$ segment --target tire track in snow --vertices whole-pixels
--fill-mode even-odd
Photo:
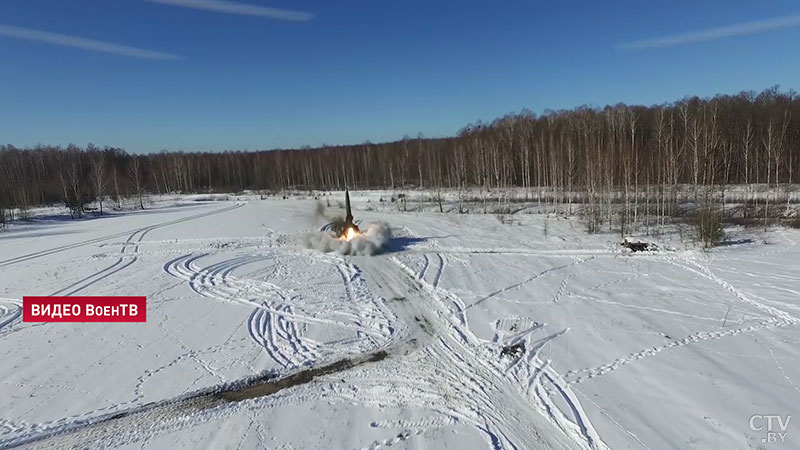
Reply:
[[[424,261],[423,266],[419,273],[417,277],[421,279],[425,279],[428,269],[430,265],[430,259],[427,254],[423,254]]]
[[[256,293],[263,294],[265,287],[280,289],[276,286],[257,280],[240,279],[230,275],[235,269],[248,264],[274,258],[274,253],[263,256],[246,256],[227,260],[202,268],[199,263],[205,255],[194,255],[190,254],[165,263],[163,269],[169,274],[189,282],[195,292],[229,302],[234,302],[256,306],[258,311],[271,314],[270,321],[259,319],[259,314],[251,314],[249,322],[254,323],[250,326],[251,338],[272,339],[276,342],[293,342],[297,344],[288,351],[289,345],[281,346],[283,356],[275,356],[278,360],[283,357],[287,366],[297,366],[295,356],[313,353],[314,343],[300,339],[301,328],[295,321],[294,305],[270,301],[267,307],[257,305],[256,300],[248,295],[247,289],[259,288]],[[138,380],[133,401],[58,420],[49,424],[40,424],[22,434],[40,439],[46,435],[82,428],[87,425],[93,427],[96,423],[105,421],[104,417],[112,421],[129,416],[131,410],[116,412],[122,407],[136,403],[143,398],[142,388],[146,380],[155,374],[184,361],[195,361],[202,366],[204,362],[197,357],[202,351],[190,351],[161,368],[147,371]],[[187,418],[180,415],[186,412],[171,407],[167,402],[156,417],[148,417],[138,424],[151,436],[162,432],[158,421],[171,418],[162,414],[174,413],[193,423],[198,423],[211,419],[207,417]],[[346,274],[349,292],[344,299],[344,305],[364,300],[359,293],[366,289],[360,282],[360,272],[351,266],[345,265],[340,273],[337,266],[336,273]],[[363,350],[373,346],[350,340],[341,340],[341,348],[351,353],[364,354]],[[324,300],[313,312],[339,314]],[[351,328],[363,334],[369,333],[374,340],[378,337],[375,330],[361,330],[355,326]],[[277,298],[284,302],[292,302],[292,297],[279,290]],[[319,319],[318,323],[335,324],[335,320],[309,316],[308,319]],[[386,333],[394,329],[392,324],[376,327]],[[107,442],[115,442],[116,435],[106,435]],[[60,439],[52,441],[57,448],[64,442]],[[383,348],[392,343],[387,338]],[[313,308],[307,308],[304,312],[309,314]],[[133,437],[130,442],[138,441],[139,437]],[[329,357],[337,355],[329,353],[323,356]],[[255,295],[263,301],[264,295]],[[217,349],[227,346],[228,341]],[[212,372],[214,368],[204,367]],[[143,406],[146,410],[151,403]],[[390,332],[388,338],[394,337]]]
[[[639,437],[612,417],[609,413],[596,402],[589,397],[576,389],[572,389],[590,403],[594,405],[599,412],[606,417],[616,426],[621,430],[630,436],[635,440],[646,450],[653,450],[645,444]]]
[[[193,216],[177,219],[159,224],[113,234],[52,248],[0,261],[0,267],[4,267],[18,263],[35,259],[68,250],[124,236],[129,235],[133,232],[155,227],[156,228],[175,224],[201,217],[223,212],[243,206],[243,203],[235,205],[218,210],[199,214]]]
[[[546,327],[546,324],[529,321],[530,326],[526,329],[518,332],[505,339],[500,331],[496,332],[498,341],[504,348],[513,345],[524,344],[524,353],[512,361],[505,370],[506,375],[517,380],[525,395],[532,400],[535,406],[549,419],[551,423],[576,442],[589,449],[607,449],[602,441],[576,395],[564,378],[552,368],[551,361],[543,359],[539,356],[545,347],[568,332],[566,328],[534,341],[534,336]],[[556,393],[561,399],[568,409],[567,413],[562,411],[552,399],[552,393]],[[510,323],[506,320],[498,322],[498,326]],[[521,318],[517,318],[513,323],[517,324],[521,323]]]
[[[460,423],[474,426],[493,449],[522,448],[566,448],[605,449],[604,445],[592,432],[593,428],[579,405],[569,409],[578,411],[580,415],[572,421],[563,418],[558,425],[543,406],[525,395],[528,378],[523,382],[506,372],[508,361],[500,356],[501,344],[481,341],[469,329],[457,305],[456,296],[417,277],[418,273],[393,256],[386,262],[395,262],[394,267],[366,262],[371,268],[368,276],[389,298],[400,295],[411,295],[402,305],[410,304],[432,320],[423,319],[424,324],[430,323],[431,338],[396,364],[381,368],[393,359],[351,375],[350,385],[359,386],[356,392],[345,389],[336,392],[343,400],[361,403],[425,408],[442,412],[445,416],[457,418]],[[539,328],[533,323],[525,330],[517,330],[515,338],[523,339]],[[547,433],[551,426],[566,429],[565,433]],[[393,394],[391,399],[383,395],[387,390]],[[551,384],[561,379],[553,374]]]
[[[360,278],[360,273],[340,260],[324,260],[324,266],[309,265],[307,259],[300,259],[295,266],[275,270],[276,275],[285,270],[290,273],[295,269],[322,271],[338,274],[345,296],[337,300],[328,292],[329,286],[304,285],[290,290],[265,281],[233,276],[234,271],[247,265],[276,260],[281,265],[286,258],[279,250],[262,255],[236,257],[201,268],[199,263],[207,254],[185,255],[167,262],[162,269],[168,274],[187,281],[190,288],[197,294],[225,302],[242,304],[254,308],[246,321],[249,336],[273,360],[283,369],[288,370],[311,365],[318,361],[334,359],[343,355],[357,354],[385,346],[391,340],[394,328],[393,321],[377,304]],[[303,335],[309,325],[334,326],[353,334],[353,338],[321,343],[308,339]]]
[[[437,272],[432,284],[434,287],[438,287],[442,277],[446,264],[446,260],[441,253],[436,253],[439,261]]]
[[[248,319],[248,331],[253,341],[262,347],[270,357],[285,369],[293,369],[298,367],[311,365],[318,359],[318,355],[314,352],[304,343],[294,323],[286,319],[284,315],[275,314],[264,309],[256,308]],[[283,309],[287,315],[291,315],[291,308],[287,306]]]
[[[106,268],[94,273],[50,294],[52,296],[64,295],[67,296],[73,295],[129,267],[137,261],[139,257],[139,245],[147,234],[151,231],[160,228],[229,211],[243,206],[245,204],[237,204],[201,214],[198,214],[175,221],[154,225],[133,231],[122,245],[120,250],[120,254],[116,261]],[[128,249],[133,245],[133,249],[131,253],[126,253]]]
[[[393,403],[428,407],[462,423],[471,424],[483,432],[487,442],[495,448],[538,448],[554,442],[561,443],[554,448],[593,448],[592,443],[579,435],[570,436],[571,441],[562,440],[558,433],[552,437],[536,420],[538,410],[526,399],[513,394],[520,387],[503,372],[504,364],[497,359],[497,345],[484,345],[469,331],[464,307],[459,298],[424,281],[413,284],[414,273],[403,274],[404,268],[390,265],[383,268],[394,273],[399,284],[421,289],[421,301],[404,302],[424,316],[431,317],[429,344],[420,344],[419,351],[409,350],[391,366],[381,367],[366,366],[356,369],[364,386],[357,380],[339,390],[334,387],[340,377],[328,377],[323,384],[308,385],[274,397],[242,405],[237,408],[274,408],[299,402],[341,398],[381,406]],[[384,323],[369,315],[377,315],[375,311],[345,310],[345,314],[330,310],[361,301],[369,304],[369,299],[362,298],[366,290],[359,270],[342,259],[335,259],[346,295],[332,304],[329,297],[319,305],[310,297],[307,303],[296,304],[291,295],[286,298],[263,295],[263,282],[232,276],[236,262],[229,260],[202,268],[201,263],[206,255],[189,254],[166,263],[163,271],[186,281],[195,292],[218,300],[248,305],[256,309],[268,311],[294,324],[330,320],[334,322],[359,319],[354,329],[361,333],[379,329],[372,336],[382,337],[383,327],[396,328],[392,322]],[[215,410],[211,419],[204,414],[188,417],[185,409],[169,407],[141,417],[122,416],[114,427],[104,431],[103,426],[89,427],[83,441],[52,441],[56,444],[64,442],[101,442],[108,444],[129,442],[210,420],[225,417],[231,409]],[[379,442],[383,445],[400,443],[395,437]],[[422,424],[417,430],[435,426]],[[289,302],[292,310],[284,308]],[[272,257],[286,256],[272,253]],[[392,383],[388,393],[387,383]]]
[[[84,420],[58,423],[49,427],[37,427],[32,432],[20,434],[0,441],[0,449],[8,449],[31,444],[38,448],[66,448],[83,449],[88,447],[111,448],[147,440],[161,434],[214,420],[219,420],[258,404],[260,400],[269,401],[274,394],[278,398],[283,391],[291,391],[294,387],[312,384],[315,379],[383,360],[388,354],[384,351],[378,351],[355,358],[342,360],[280,377],[267,373],[191,392],[161,401],[146,404]]]
[[[247,256],[227,260],[202,269],[194,264],[205,254],[192,257],[183,257],[172,261],[165,266],[165,271],[171,275],[186,279],[196,293],[227,301],[237,301],[237,294],[242,296],[238,298],[239,302],[256,307],[247,319],[248,332],[254,342],[264,349],[268,356],[285,369],[292,369],[313,362],[315,355],[311,354],[306,347],[299,342],[295,327],[283,319],[284,315],[291,315],[291,309],[287,306],[269,307],[270,303],[263,300],[259,308],[258,297],[248,298],[230,277],[234,270],[246,265],[264,260],[268,258]],[[264,284],[260,292],[261,296],[275,296],[284,302],[288,296],[275,285]],[[299,358],[294,354],[301,354],[304,358]],[[263,288],[269,286],[271,293]],[[306,350],[301,353],[300,348]]]
[[[132,258],[128,259],[125,253],[128,245],[134,238],[137,234],[142,233],[139,239],[139,242],[149,230],[138,230],[131,234],[123,245],[120,251],[120,255],[116,261],[104,269],[75,282],[70,285],[52,293],[51,296],[65,295],[67,296],[72,295],[126,268],[135,263],[138,258],[138,243]]]
[[[164,272],[190,282],[191,287],[196,292],[222,300],[253,304],[254,300],[245,295],[237,299],[229,296],[246,293],[241,290],[263,285],[260,280],[246,280],[235,278],[230,275],[234,269],[249,263],[265,259],[264,257],[249,257],[235,258],[201,269],[197,263],[206,255],[194,255],[190,254],[165,263]],[[141,377],[137,385],[134,400],[69,418],[62,419],[52,424],[37,427],[33,433],[38,433],[44,430],[72,426],[80,422],[95,421],[97,413],[118,409],[122,406],[139,401],[142,397],[142,386],[149,377],[184,360],[191,360],[203,363],[196,356],[200,353],[192,351],[185,354],[163,367],[152,371],[148,371]],[[289,340],[289,335],[298,336],[302,327],[285,318],[295,315],[291,305],[273,305],[258,308],[274,314],[277,319],[278,328],[274,329],[275,333],[262,331],[261,336],[273,335]],[[359,283],[360,272],[349,268],[340,273],[348,273],[347,280],[349,293],[345,299],[349,303],[362,300],[358,294],[366,289]],[[299,340],[299,345],[293,349],[299,353],[309,352],[314,343]],[[342,340],[341,344],[351,350],[360,351],[364,346],[353,340]],[[384,333],[389,332],[389,338],[394,327],[390,324],[382,324],[377,328]],[[332,312],[330,302],[319,306],[317,311]],[[320,318],[319,323],[331,324],[336,322]],[[251,336],[259,336],[257,329],[253,326]],[[282,294],[281,299],[288,302],[293,299]],[[360,330],[359,333],[369,333],[371,330]]]
[[[0,298],[0,332],[4,328],[10,326],[22,316],[22,305],[20,301],[15,299],[4,299]]]
[[[267,284],[268,289],[260,289],[247,281],[228,275],[236,267],[228,267],[231,261],[227,261],[204,268],[198,266],[197,261],[209,254],[188,254],[170,261],[164,265],[163,270],[174,277],[186,280],[193,291],[200,295],[228,303],[235,303],[260,308],[278,315],[285,316],[302,323],[335,325],[378,337],[386,335],[386,330],[390,320],[385,317],[374,317],[379,321],[367,327],[360,326],[353,321],[359,316],[353,312],[356,308],[348,302],[344,301],[338,306],[347,306],[340,308],[332,307],[330,303],[326,303],[327,298],[314,302],[311,298],[292,299],[294,311],[290,314],[276,306],[282,303],[263,303],[259,300],[265,297],[291,299],[289,295],[281,296],[272,291],[281,289],[269,283],[257,283],[257,285]],[[348,296],[351,300],[360,301],[358,297]],[[227,269],[222,272],[221,267]],[[271,258],[272,256],[259,259]]]

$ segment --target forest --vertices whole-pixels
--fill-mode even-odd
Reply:
[[[401,190],[424,189],[433,192],[491,192],[500,203],[515,200],[502,192],[524,192],[524,198],[549,204],[554,211],[585,216],[590,232],[604,227],[638,228],[643,220],[666,221],[691,211],[729,212],[725,217],[762,218],[765,223],[791,215],[797,199],[792,190],[800,160],[800,99],[795,92],[772,87],[759,93],[750,91],[710,98],[687,97],[671,103],[649,106],[618,105],[601,107],[582,106],[570,110],[546,111],[540,115],[525,110],[486,122],[469,123],[452,138],[407,137],[396,142],[255,151],[128,153],[122,148],[73,145],[18,148],[11,145],[0,146],[0,222],[26,218],[28,209],[41,204],[63,203],[75,218],[85,214],[89,202],[99,202],[99,212],[119,206],[123,198],[145,208],[143,198],[150,194],[261,191],[389,188]]]

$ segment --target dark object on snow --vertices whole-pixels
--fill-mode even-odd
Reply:
[[[525,350],[525,342],[521,342],[512,345],[504,346],[501,352],[501,356],[505,356],[516,357],[520,356]]]
[[[644,242],[631,242],[626,239],[620,244],[624,247],[634,252],[638,252],[647,251],[651,250],[651,244]]]

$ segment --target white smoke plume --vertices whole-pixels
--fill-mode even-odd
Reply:
[[[303,236],[303,245],[307,248],[314,249],[324,252],[336,252],[347,255],[362,255],[371,256],[380,253],[391,239],[391,229],[387,223],[377,222],[364,225],[360,234],[349,241],[339,238],[328,232],[322,231],[314,233],[309,233]]]

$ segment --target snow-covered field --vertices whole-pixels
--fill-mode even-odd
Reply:
[[[791,416],[800,404],[800,232],[777,228],[760,239],[743,239],[708,252],[685,249],[665,236],[658,252],[625,253],[611,234],[587,235],[579,222],[536,214],[519,214],[501,224],[496,216],[401,212],[389,207],[370,212],[379,200],[372,194],[354,199],[357,220],[389,222],[395,235],[385,253],[377,256],[345,256],[306,249],[301,244],[303,234],[317,229],[313,200],[248,197],[188,198],[138,211],[79,221],[46,220],[0,232],[0,448],[187,448],[353,449],[402,448],[459,449],[800,449],[800,422],[789,421],[783,443],[769,443],[766,416]],[[147,322],[122,324],[22,323],[20,311],[23,295],[147,295]],[[267,383],[263,380],[283,377],[291,381]]]

